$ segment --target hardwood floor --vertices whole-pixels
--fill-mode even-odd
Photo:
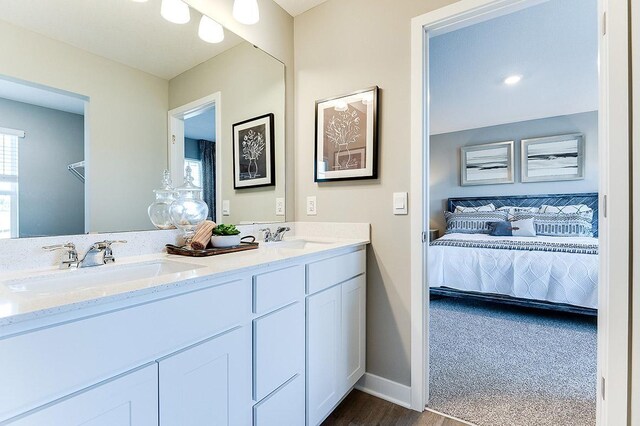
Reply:
[[[324,422],[321,426],[357,426],[364,425],[397,426],[467,426],[467,424],[427,411],[420,413],[410,410],[354,389]]]

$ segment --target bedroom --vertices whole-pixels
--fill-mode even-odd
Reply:
[[[552,0],[433,37],[430,43],[430,91],[429,210],[430,242],[428,264],[430,347],[429,408],[477,425],[595,425],[596,409],[596,330],[598,297],[598,92],[597,2],[593,0]]]

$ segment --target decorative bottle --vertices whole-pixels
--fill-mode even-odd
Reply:
[[[177,196],[171,205],[169,209],[171,221],[177,228],[183,231],[186,242],[189,243],[197,226],[207,218],[208,214],[208,206],[202,199],[202,189],[194,184],[191,168],[188,166],[185,171],[185,180],[182,186],[175,189]]]
[[[157,189],[153,191],[155,195],[155,200],[148,208],[148,214],[151,221],[156,228],[161,229],[171,229],[175,228],[171,220],[169,208],[175,199],[175,194],[174,189],[171,184],[171,180],[169,170],[164,170],[161,189]]]

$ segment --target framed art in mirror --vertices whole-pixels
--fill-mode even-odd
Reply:
[[[315,181],[320,182],[361,179],[377,179],[377,146],[378,142],[377,115],[378,86],[370,88],[356,91],[348,94],[316,101],[316,126],[314,167],[315,171]]]
[[[270,113],[233,124],[234,189],[259,187],[275,185],[274,128],[274,114]]]
[[[585,156],[584,151],[584,135],[578,133],[556,136],[526,139],[521,140],[521,157],[522,182],[560,181],[567,180],[577,180],[584,179]]]
[[[514,141],[507,141],[461,147],[461,186],[500,184],[505,184],[514,183],[514,174],[513,170],[514,158]]]

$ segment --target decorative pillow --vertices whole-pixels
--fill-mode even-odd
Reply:
[[[513,220],[513,219],[517,213],[536,213],[540,210],[539,209],[538,207],[531,207],[511,206],[504,206],[497,209],[499,211],[506,211],[508,214],[508,220]]]
[[[455,209],[454,213],[473,212],[486,212],[495,211],[495,205],[491,203],[486,205],[480,206],[456,206]]]
[[[576,204],[578,205],[556,206],[546,205],[542,205],[539,210],[540,213],[572,214],[581,214],[591,222],[593,218],[593,209],[583,204]]]
[[[491,211],[493,212],[462,212],[458,213],[444,212],[446,223],[446,233],[466,233],[470,234],[474,233],[485,234],[490,234],[489,223],[500,221],[506,221],[507,217],[507,213],[505,212]]]
[[[495,236],[508,236],[531,237],[535,237],[536,234],[534,222],[534,218],[530,218],[511,222],[507,221],[495,222],[489,223],[490,235]]]
[[[535,222],[535,230],[537,235],[546,236],[575,237],[592,237],[593,235],[591,220],[583,213],[564,214],[562,213],[521,213],[515,216],[514,221],[533,218]]]

